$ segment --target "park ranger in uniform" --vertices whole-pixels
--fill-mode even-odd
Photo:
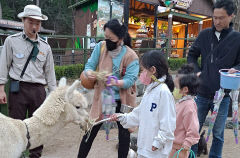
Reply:
[[[46,20],[49,18],[42,14],[41,10],[38,6],[32,5],[28,5],[24,7],[24,11],[18,14],[18,16],[22,21],[24,25],[24,30],[21,32],[10,36],[6,38],[2,51],[0,58],[0,104],[5,104],[7,101],[6,94],[4,90],[4,86],[8,80],[8,75],[10,78],[10,85],[8,103],[9,116],[13,118],[22,120],[26,118],[26,114],[28,113],[28,117],[31,117],[34,111],[42,104],[45,99],[46,95],[45,89],[45,85],[47,85],[50,91],[54,90],[56,86],[56,81],[54,67],[54,63],[51,49],[48,43],[43,39],[39,37],[38,33],[40,29],[42,20]],[[30,158],[40,158],[43,146],[41,146],[34,149],[30,150]]]

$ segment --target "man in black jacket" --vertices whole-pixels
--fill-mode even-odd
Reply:
[[[212,111],[214,106],[213,103],[213,98],[216,91],[220,89],[220,78],[219,69],[229,69],[229,73],[233,73],[240,69],[240,33],[233,31],[231,22],[233,17],[235,7],[232,0],[219,0],[214,4],[213,21],[214,25],[212,28],[206,29],[201,32],[191,48],[188,55],[188,63],[193,63],[198,74],[201,80],[201,83],[195,100],[198,107],[198,116],[201,130],[203,124],[210,109]],[[227,117],[230,100],[229,94],[230,90],[225,90],[226,94],[221,103],[215,123],[213,129],[213,139],[212,144],[209,155],[210,158],[222,158],[222,149],[224,141],[224,130],[225,122]],[[198,66],[197,60],[201,55],[201,67]],[[197,145],[194,145],[192,149],[196,152],[197,150]]]

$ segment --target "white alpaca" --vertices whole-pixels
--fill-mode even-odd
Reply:
[[[32,117],[24,120],[24,121],[19,120],[10,118],[5,116],[0,113],[0,158],[19,158],[24,150],[26,150],[28,142],[27,135],[27,127],[29,132],[30,138],[29,140],[31,149],[46,143],[51,136],[55,134],[60,130],[67,124],[71,122],[85,127],[88,116],[88,114],[85,109],[86,109],[88,105],[86,100],[84,96],[79,92],[75,90],[79,84],[79,81],[75,81],[70,87],[64,86],[58,87],[55,91],[51,92],[39,109],[34,112]],[[60,85],[66,83],[65,81],[60,83]]]

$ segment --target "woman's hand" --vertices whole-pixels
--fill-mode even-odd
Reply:
[[[96,75],[92,73],[94,72],[91,70],[87,70],[89,71],[85,71],[87,72],[85,73],[88,79],[91,80],[96,80]]]
[[[118,77],[112,76],[110,75],[112,74],[107,74],[105,77],[107,82],[106,85],[109,86],[119,86],[119,83],[118,85],[119,81],[117,78]]]
[[[105,78],[106,76],[106,81],[108,81],[109,76],[110,78],[111,76],[110,81],[110,82],[105,85],[109,86],[116,86],[120,88],[123,87],[124,83],[124,81],[122,80],[118,80],[114,77],[111,77],[112,76],[110,75],[106,75]]]
[[[110,79],[110,83],[107,83],[107,86],[118,86],[118,81],[120,80],[116,80],[112,78]]]
[[[157,151],[155,150],[159,149],[154,146],[152,146],[152,151]]]

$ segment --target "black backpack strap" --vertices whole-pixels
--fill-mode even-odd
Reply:
[[[21,73],[20,78],[22,78],[24,74],[29,63],[32,57],[33,51],[32,51],[29,56],[27,60]]]

